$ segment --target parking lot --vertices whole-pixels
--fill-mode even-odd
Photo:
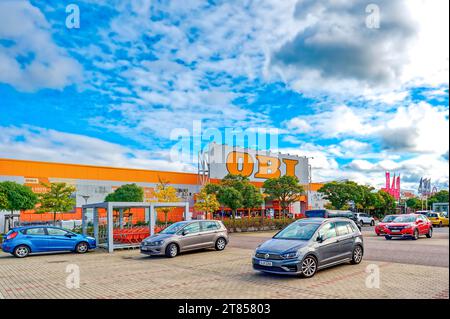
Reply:
[[[358,265],[343,265],[320,271],[312,279],[305,279],[264,274],[253,271],[251,264],[251,257],[256,246],[274,233],[246,233],[232,234],[230,244],[225,251],[219,252],[212,250],[183,254],[173,259],[161,257],[147,257],[140,254],[138,250],[117,251],[113,254],[108,254],[100,250],[83,255],[67,254],[42,255],[19,259],[0,252],[0,298],[247,298],[449,298],[449,292],[449,233],[448,228],[436,229],[432,239],[421,238],[417,241],[407,240],[395,240],[387,241],[382,237],[376,237],[370,228],[366,227],[363,232],[366,252],[363,262]],[[374,278],[369,269],[379,271],[379,285],[369,279]],[[72,280],[79,269],[79,286]]]

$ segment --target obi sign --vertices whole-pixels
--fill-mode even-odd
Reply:
[[[248,177],[252,181],[263,181],[270,178],[277,178],[284,175],[296,176],[302,184],[308,184],[308,159],[304,157],[300,157],[292,155],[273,153],[265,151],[261,151],[232,147],[224,145],[211,144],[209,148],[209,165],[210,178],[216,179],[220,179],[229,174],[240,174]]]

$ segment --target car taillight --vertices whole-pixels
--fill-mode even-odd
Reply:
[[[18,234],[18,232],[12,232],[11,234],[7,235],[6,239],[9,240],[15,238]]]

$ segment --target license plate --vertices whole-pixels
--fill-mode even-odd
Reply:
[[[145,247],[141,247],[141,250],[144,251],[150,250],[148,248],[144,246]]]
[[[399,230],[392,230],[392,232],[393,232],[397,233],[401,231]]]
[[[272,262],[266,261],[259,261],[259,265],[266,266],[272,266]]]

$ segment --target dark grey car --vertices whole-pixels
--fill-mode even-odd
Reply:
[[[305,277],[313,277],[317,270],[342,263],[349,262],[353,264],[359,264],[362,260],[364,249],[362,235],[355,223],[347,218],[307,218],[294,222],[279,232],[271,239],[258,246],[252,261],[254,270],[272,273],[302,275]]]
[[[201,221],[185,221],[174,223],[162,231],[158,234],[148,237],[142,242],[140,247],[141,253],[148,255],[165,255],[168,257],[175,257],[181,252],[209,248],[214,248],[219,251],[225,249],[228,242],[228,235],[227,230],[221,221],[213,220],[203,220]]]

